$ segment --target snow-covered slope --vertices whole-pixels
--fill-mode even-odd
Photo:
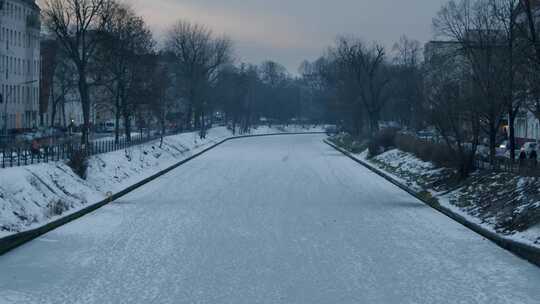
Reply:
[[[205,140],[200,140],[196,132],[166,137],[163,146],[159,147],[159,141],[152,142],[127,149],[99,155],[92,157],[89,161],[88,176],[87,180],[83,180],[76,175],[72,171],[64,162],[50,163],[14,168],[0,169],[0,237],[38,227],[66,215],[77,211],[89,205],[105,199],[108,194],[115,193],[159,172],[192,155],[222,140],[232,136],[231,131],[224,127],[210,129]],[[295,126],[274,128],[260,127],[252,131],[251,135],[275,133],[302,132],[311,132],[322,131],[320,127],[303,128]]]
[[[441,205],[465,218],[470,222],[481,226],[485,229],[506,238],[538,247],[540,246],[540,227],[537,223],[540,212],[540,178],[527,178],[508,173],[477,172],[470,177],[464,185],[453,189],[449,179],[451,169],[438,168],[432,163],[423,161],[411,154],[399,150],[393,149],[370,159],[367,158],[367,153],[358,154],[357,157],[383,170],[401,183],[417,192],[429,191],[432,196],[436,198]]]

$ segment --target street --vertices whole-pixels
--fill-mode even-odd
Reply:
[[[0,303],[247,303],[427,303],[540,303],[540,269],[504,250],[418,201],[403,191],[324,144],[322,135],[300,135],[253,138],[230,141],[121,199],[79,220],[67,225],[0,257]]]

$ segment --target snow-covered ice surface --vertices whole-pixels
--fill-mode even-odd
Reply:
[[[540,269],[502,249],[416,200],[401,190],[322,143],[322,135],[295,136],[254,138],[231,141],[134,192],[114,203],[0,257],[0,303],[297,303],[538,303],[540,298]]]
[[[197,132],[175,135],[166,137],[163,146],[159,148],[159,140],[126,149],[91,157],[89,161],[88,177],[86,181],[78,178],[64,162],[59,162],[4,169],[0,169],[0,237],[35,228],[43,225],[105,199],[107,193],[116,193],[220,141],[232,136],[231,131],[224,127],[217,127],[209,130],[206,139],[200,140]],[[270,128],[265,126],[252,130],[251,134],[255,135],[259,134],[301,132],[316,132],[324,129],[320,127],[307,127],[291,126],[277,126]]]

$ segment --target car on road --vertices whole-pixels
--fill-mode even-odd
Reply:
[[[496,146],[496,153],[498,156],[505,157],[506,155],[510,155],[510,150],[509,152],[510,145],[508,140],[505,140],[500,143],[500,144]],[[519,151],[518,152],[519,154]]]
[[[425,130],[421,131],[418,131],[415,136],[419,139],[427,141],[436,141],[438,138],[437,133],[433,131]]]
[[[114,133],[116,128],[114,127],[116,126],[115,122],[113,122],[109,121],[109,122],[104,123],[103,129],[105,133]]]

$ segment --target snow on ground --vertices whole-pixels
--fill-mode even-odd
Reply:
[[[538,303],[540,296],[540,270],[431,209],[393,185],[324,144],[320,135],[253,138],[231,141],[133,192],[114,203],[32,241],[0,258],[0,304],[26,303],[85,304],[100,303],[131,304],[146,303],[247,303],[391,303],[442,304],[449,303],[502,304]]]
[[[539,178],[521,178],[511,174],[490,174],[484,175],[476,174],[471,177],[469,182],[462,187],[448,193],[449,187],[443,182],[448,175],[447,170],[438,168],[431,163],[420,160],[413,155],[399,150],[394,149],[372,158],[368,158],[365,152],[355,156],[386,172],[399,182],[411,188],[417,192],[427,191],[438,200],[440,204],[465,218],[469,221],[479,225],[492,232],[497,233],[503,237],[536,246],[540,248],[540,226],[530,227],[526,225],[537,220],[536,215],[540,209],[540,203],[533,203],[540,200]]]
[[[413,173],[419,173],[423,172],[427,170],[432,170],[436,167],[430,162],[425,162],[420,160],[413,155],[412,154],[403,152],[397,149],[394,149],[387,152],[377,156],[373,159],[386,163],[386,164],[405,171]]]
[[[436,169],[433,164],[429,162],[424,162],[418,159],[412,155],[404,152],[394,149],[375,157],[371,160],[385,165],[391,167],[393,171],[399,172],[398,176],[402,176],[412,174],[419,174],[428,171],[432,171]],[[400,182],[404,182],[417,191],[419,191],[423,188],[415,180],[404,178],[400,178]]]
[[[224,127],[210,129],[205,140],[200,140],[196,132],[166,137],[163,146],[159,148],[159,140],[127,149],[99,155],[92,157],[89,162],[88,177],[86,181],[77,177],[66,164],[62,162],[34,165],[14,168],[0,169],[0,237],[38,227],[66,215],[77,211],[91,204],[105,199],[108,193],[115,193],[128,187],[198,152],[215,143],[232,136],[231,131]],[[253,130],[251,134],[260,134],[298,132],[312,132],[321,131],[322,127],[309,127],[303,128],[295,126],[270,128],[266,126]]]
[[[423,191],[426,188],[433,188],[437,192],[444,191],[444,184],[441,184],[440,181],[447,178],[452,175],[453,170],[437,168],[433,163],[422,161],[410,153],[403,152],[397,149],[393,149],[369,159],[367,151],[356,155],[365,161],[369,161],[382,169],[391,173],[401,183],[419,192]]]
[[[91,202],[97,202],[104,199],[104,195],[95,190],[91,185],[74,174],[68,166],[62,163],[55,164],[42,164],[24,167],[3,169],[0,170],[0,237],[40,225],[47,222],[68,211],[75,211]]]

